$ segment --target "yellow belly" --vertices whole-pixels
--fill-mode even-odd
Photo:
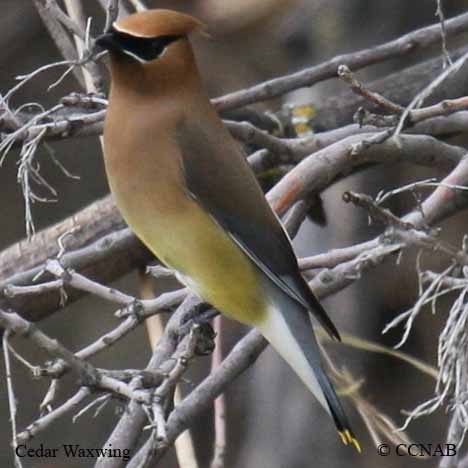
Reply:
[[[186,279],[185,283],[201,297],[229,317],[247,324],[254,325],[263,319],[266,312],[266,301],[262,294],[257,268],[252,262],[211,217],[195,202],[187,198],[181,207],[180,202],[176,213],[165,213],[140,205],[139,209],[126,210],[125,203],[120,204],[117,196],[117,202],[127,223],[148,248],[167,266],[177,271]]]

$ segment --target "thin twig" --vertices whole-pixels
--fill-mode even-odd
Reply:
[[[56,395],[60,382],[60,380],[55,378],[51,380],[48,390],[39,407],[40,409],[40,415],[43,416],[52,411],[52,403],[54,402]]]
[[[398,115],[404,111],[404,107],[389,100],[380,94],[370,90],[361,82],[357,80],[351,71],[348,66],[341,64],[338,68],[337,73],[339,77],[349,84],[352,91],[386,111]]]
[[[58,419],[75,408],[92,393],[90,387],[81,387],[74,396],[73,396],[60,406],[38,419],[18,435],[18,440],[23,443],[29,440],[48,427]]]
[[[16,449],[19,443],[18,441],[17,424],[16,420],[17,414],[17,405],[15,393],[12,379],[11,364],[9,352],[9,344],[10,330],[4,330],[2,342],[5,367],[5,373],[7,385],[8,397],[8,401],[10,413],[10,419],[12,434],[13,450],[14,454],[15,466],[17,468],[22,468],[22,463],[21,459],[17,453]]]
[[[111,30],[112,24],[117,20],[119,13],[119,0],[108,0],[108,3],[106,11],[106,19],[104,31],[106,32]]]
[[[447,46],[447,38],[445,22],[446,21],[442,4],[442,0],[436,0],[437,6],[435,15],[439,17],[440,25],[441,46],[444,63],[444,68],[453,64],[449,54]]]
[[[35,6],[45,26],[60,52],[68,62],[74,62],[78,60],[78,55],[76,51],[72,40],[63,25],[51,11],[51,3],[48,4],[43,2],[43,0],[33,0]],[[74,67],[72,70],[80,85],[84,88],[84,83],[83,76],[80,70]]]
[[[210,467],[213,468],[224,468],[225,464],[226,440],[226,401],[224,393],[221,393],[214,401],[214,431],[215,435],[214,444],[214,452]],[[217,338],[217,342],[216,347],[212,356],[212,373],[221,365],[223,359],[222,348],[222,344],[223,320],[221,316],[217,316],[214,320],[214,328]]]
[[[424,101],[449,77],[453,74],[457,73],[467,60],[468,58],[468,52],[461,56],[458,60],[449,66],[446,67],[443,72],[419,93],[414,97],[401,115],[399,122],[394,132],[393,136],[397,136],[401,133],[411,111],[421,106]]]

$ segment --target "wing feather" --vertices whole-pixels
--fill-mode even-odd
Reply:
[[[182,119],[177,126],[176,139],[180,149],[181,160],[187,188],[191,195],[223,228],[240,248],[277,287],[313,314],[332,337],[340,339],[336,328],[300,273],[295,255],[290,241],[278,219],[269,206],[257,181],[237,144],[217,117],[208,132],[199,124]]]

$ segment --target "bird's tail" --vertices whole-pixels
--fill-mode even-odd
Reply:
[[[347,417],[332,385],[322,366],[319,349],[308,313],[305,309],[280,291],[276,290],[272,297],[276,300],[270,305],[265,318],[257,327],[278,353],[284,358],[319,401],[328,413],[332,416],[342,441],[346,444],[350,443],[361,453],[361,447],[350,427]]]

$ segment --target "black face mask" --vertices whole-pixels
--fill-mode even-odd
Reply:
[[[159,58],[163,53],[169,44],[183,37],[179,35],[164,35],[151,38],[139,37],[113,29],[111,32],[104,34],[96,39],[96,44],[101,47],[110,51],[131,57],[139,61],[147,62]]]

